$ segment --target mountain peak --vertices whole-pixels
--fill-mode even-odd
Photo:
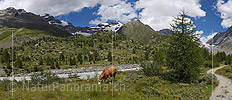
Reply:
[[[163,29],[156,32],[158,32],[164,34],[171,35],[171,33],[170,29]]]
[[[9,7],[5,10],[17,10],[13,7]]]
[[[127,23],[131,24],[129,23],[138,24],[143,24],[139,19],[137,20],[133,20]]]
[[[0,16],[16,16],[17,14],[28,13],[23,9],[16,9],[12,7],[8,7],[7,9],[0,10]]]
[[[232,27],[231,27],[225,32],[217,33],[213,38],[209,39],[206,43],[212,45],[212,44],[216,47],[213,47],[217,50],[213,50],[216,52],[217,51],[223,51],[227,54],[232,54],[232,44],[231,46],[232,42]]]
[[[162,34],[155,31],[148,25],[143,24],[140,20],[135,20],[131,21],[121,27],[117,32],[123,34],[124,34],[134,40],[137,40],[141,42],[147,43],[151,43],[157,39],[160,38],[164,37],[166,36]]]
[[[47,32],[49,35],[58,36],[68,36],[70,35],[67,31],[57,28],[52,25],[49,25],[47,21],[42,17],[33,13],[29,12],[27,12],[23,9],[16,9],[12,7],[7,8],[2,10],[0,10],[0,25],[5,27],[14,28],[25,28],[33,30],[39,30]]]

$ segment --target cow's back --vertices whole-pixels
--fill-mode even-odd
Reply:
[[[99,78],[101,79],[102,78],[106,78],[104,79],[108,78],[108,77],[116,74],[117,68],[115,67],[109,67],[105,68]]]
[[[117,69],[116,67],[107,67],[105,71],[107,74],[112,74],[116,73]]]

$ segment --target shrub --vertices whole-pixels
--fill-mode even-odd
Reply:
[[[204,61],[204,66],[207,67],[212,67],[212,61],[210,60],[206,61]],[[213,67],[219,67],[219,63],[214,61],[213,63]]]
[[[142,67],[142,72],[147,76],[158,76],[162,74],[162,72],[161,65],[159,63],[155,62],[143,62],[143,64],[142,62],[140,66]]]
[[[202,76],[201,74],[198,80],[199,83],[202,83],[203,82],[209,85],[213,84],[212,83],[216,85],[218,85],[218,83],[217,79],[215,75],[211,76],[213,75],[209,74],[204,73]],[[213,80],[213,81],[212,82],[212,80]]]
[[[80,76],[76,74],[73,74],[72,76],[71,72],[68,76],[70,78],[79,78]]]
[[[56,73],[46,72],[42,72],[40,73],[36,73],[32,75],[31,76],[31,82],[34,84],[39,84],[37,83],[42,84],[51,84],[55,82],[56,82],[60,83],[64,81],[55,74]]]
[[[36,65],[33,67],[34,72],[42,71],[44,70],[40,67]]]

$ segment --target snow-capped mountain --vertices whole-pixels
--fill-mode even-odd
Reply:
[[[217,52],[215,51],[223,51],[228,54],[232,54],[232,27],[231,27],[225,32],[221,32],[214,35],[213,38],[209,39],[206,43],[212,45],[212,44],[216,46],[214,48],[216,49],[213,51]]]
[[[56,19],[55,18],[55,17],[48,14],[44,14],[46,15],[40,16],[43,17],[48,23],[48,24],[52,25],[61,29],[69,32],[70,33],[74,32],[75,31],[71,29],[76,28],[71,24],[73,23],[69,23],[62,20],[61,21]]]
[[[76,27],[71,24],[73,23],[66,22],[62,20],[61,21],[56,19],[54,19],[56,18],[48,14],[43,15],[45,16],[40,16],[42,17],[50,24],[55,26],[63,30],[65,30],[69,32],[69,33],[73,35],[77,34],[81,34],[85,36],[88,36],[102,30],[111,30],[115,32],[120,28],[123,24],[119,22],[107,23],[101,23],[99,24],[95,27]]]
[[[204,36],[200,37],[201,45],[202,47],[206,47],[206,48],[210,49],[212,45],[211,44],[210,45],[208,41],[212,39],[215,35],[219,34],[221,33],[216,32],[214,33],[213,33],[207,36]]]
[[[76,32],[72,33],[73,35],[76,34],[81,34],[85,36],[88,36],[102,30],[110,30],[114,32],[118,31],[120,28],[121,26],[122,28],[123,24],[119,22],[115,22],[111,23],[101,23],[99,24],[95,27],[78,27],[76,28]]]
[[[170,29],[164,29],[157,31],[157,32],[168,35],[171,35],[171,33]]]
[[[101,23],[96,26],[98,28],[100,28],[104,30],[111,30],[115,32],[119,30],[122,25],[123,27],[123,24],[119,22],[114,22],[112,23]]]
[[[40,30],[44,31],[51,35],[58,36],[68,36],[70,35],[69,32],[66,31],[60,28],[55,27],[55,26],[48,23],[44,18],[39,15],[33,14],[35,13],[28,12],[23,9],[16,9],[12,7],[8,7],[10,8],[0,10],[0,26],[8,27],[21,28],[33,29]]]

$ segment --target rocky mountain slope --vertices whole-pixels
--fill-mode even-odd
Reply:
[[[124,34],[128,37],[136,41],[138,40],[139,42],[149,44],[151,43],[162,44],[161,42],[165,42],[166,40],[169,36],[155,31],[149,26],[144,24],[138,20],[136,20],[126,23],[128,24],[123,24],[119,22],[105,23],[101,23],[94,27],[76,27],[71,23],[56,19],[55,17],[48,14],[46,14],[42,16],[34,14],[30,12],[26,12],[25,10],[12,8],[11,7],[6,9],[0,10],[0,34],[6,38],[8,37],[8,42],[3,42],[4,44],[8,43],[9,42],[10,44],[10,37],[9,39],[10,33],[9,34],[10,31],[6,28],[16,28],[12,30],[18,30],[21,28],[25,29],[29,29],[29,33],[34,34],[35,31],[36,33],[36,30],[43,31],[42,33],[48,35],[63,37],[72,35],[79,34],[86,36],[87,36],[91,35],[100,31],[109,30],[123,34]],[[4,45],[5,46],[0,46],[0,47],[8,48]],[[169,31],[167,30],[163,30],[167,33]]]
[[[1,10],[0,11],[0,29],[1,27],[20,28],[25,28],[35,30],[41,30],[46,32],[50,35],[57,36],[69,36],[73,34],[91,35],[99,31],[106,30],[111,30],[115,32],[120,28],[123,24],[119,22],[107,23],[101,23],[99,24],[95,27],[76,27],[71,24],[73,23],[66,22],[61,20],[61,21],[55,18],[55,17],[48,14],[46,14],[42,16],[34,14],[30,12],[27,12],[23,9],[17,9],[10,7],[9,8]]]
[[[228,54],[232,54],[232,27],[230,27],[226,32],[218,33],[212,38],[214,39],[209,39],[211,40],[207,41],[207,44],[211,44],[210,45],[212,44],[215,45],[214,50],[215,52],[219,51],[223,51],[227,53]]]
[[[48,24],[46,20],[40,16],[32,13],[30,12],[26,12],[25,10],[21,9],[17,9],[10,7],[9,8],[1,10],[0,11],[0,26],[2,27],[19,28],[25,28],[35,30],[39,30],[47,32],[50,35],[57,36],[61,36],[61,37],[65,36],[69,36],[70,34],[68,32],[53,26],[53,25]]]
[[[168,29],[163,29],[156,32],[158,32],[164,34],[171,35],[171,31]]]
[[[101,23],[99,24],[95,27],[76,27],[72,25],[73,24],[68,22],[62,21],[55,19],[55,17],[48,14],[44,14],[46,15],[42,16],[49,24],[59,28],[63,30],[67,31],[71,34],[75,34],[90,35],[102,30],[111,30],[115,32],[120,28],[123,24],[119,22],[107,23]]]

